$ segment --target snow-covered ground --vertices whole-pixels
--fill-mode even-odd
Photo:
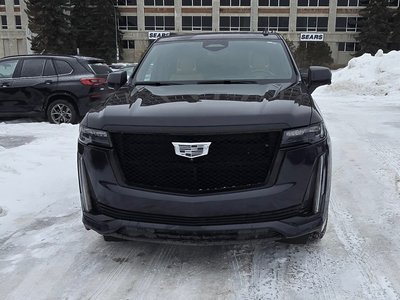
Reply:
[[[106,243],[94,232],[86,230],[82,227],[76,173],[76,150],[77,126],[66,125],[58,126],[45,123],[0,123],[0,294],[2,299],[248,299],[400,299],[400,86],[399,51],[387,55],[365,56],[352,61],[348,68],[335,72],[333,85],[319,89],[313,94],[324,115],[333,142],[333,176],[329,226],[325,238],[319,243],[304,246],[275,243],[268,243],[228,246],[194,247],[134,242],[118,243]]]

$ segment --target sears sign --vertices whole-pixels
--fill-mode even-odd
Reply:
[[[324,39],[324,34],[322,33],[312,32],[314,33],[305,32],[307,33],[301,33],[300,36],[300,41],[323,41]]]
[[[150,40],[154,40],[160,38],[160,37],[169,36],[170,34],[170,32],[148,32],[148,37]]]

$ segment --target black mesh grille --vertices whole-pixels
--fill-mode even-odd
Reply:
[[[126,183],[131,186],[181,193],[194,194],[243,189],[264,185],[266,181],[276,152],[280,137],[280,132],[219,135],[196,135],[192,136],[160,134],[140,134],[112,133],[112,140]],[[208,155],[191,159],[176,155],[172,142],[196,143],[201,142],[211,142]]]
[[[205,226],[218,225],[241,224],[276,221],[286,219],[292,217],[306,215],[309,211],[300,205],[278,210],[263,213],[243,215],[214,216],[208,217],[193,217],[173,216],[153,214],[121,210],[107,206],[101,203],[97,203],[97,209],[99,213],[118,219],[140,222],[175,225],[188,226]]]

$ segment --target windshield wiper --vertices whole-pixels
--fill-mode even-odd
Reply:
[[[134,83],[135,86],[139,85],[156,86],[162,86],[175,85],[179,85],[183,84],[178,82],[160,81],[139,81]]]
[[[203,81],[198,81],[195,83],[200,84],[256,84],[259,82],[255,80],[201,80]]]

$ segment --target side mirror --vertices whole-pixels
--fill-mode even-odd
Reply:
[[[108,87],[113,89],[116,90],[117,90],[124,85],[127,81],[127,72],[125,71],[121,71],[123,72],[113,72],[108,74],[107,81]]]
[[[328,85],[331,84],[331,80],[332,76],[330,69],[325,67],[317,66],[310,66],[308,70],[307,83],[308,81],[308,89],[311,94],[317,87],[324,85]]]

